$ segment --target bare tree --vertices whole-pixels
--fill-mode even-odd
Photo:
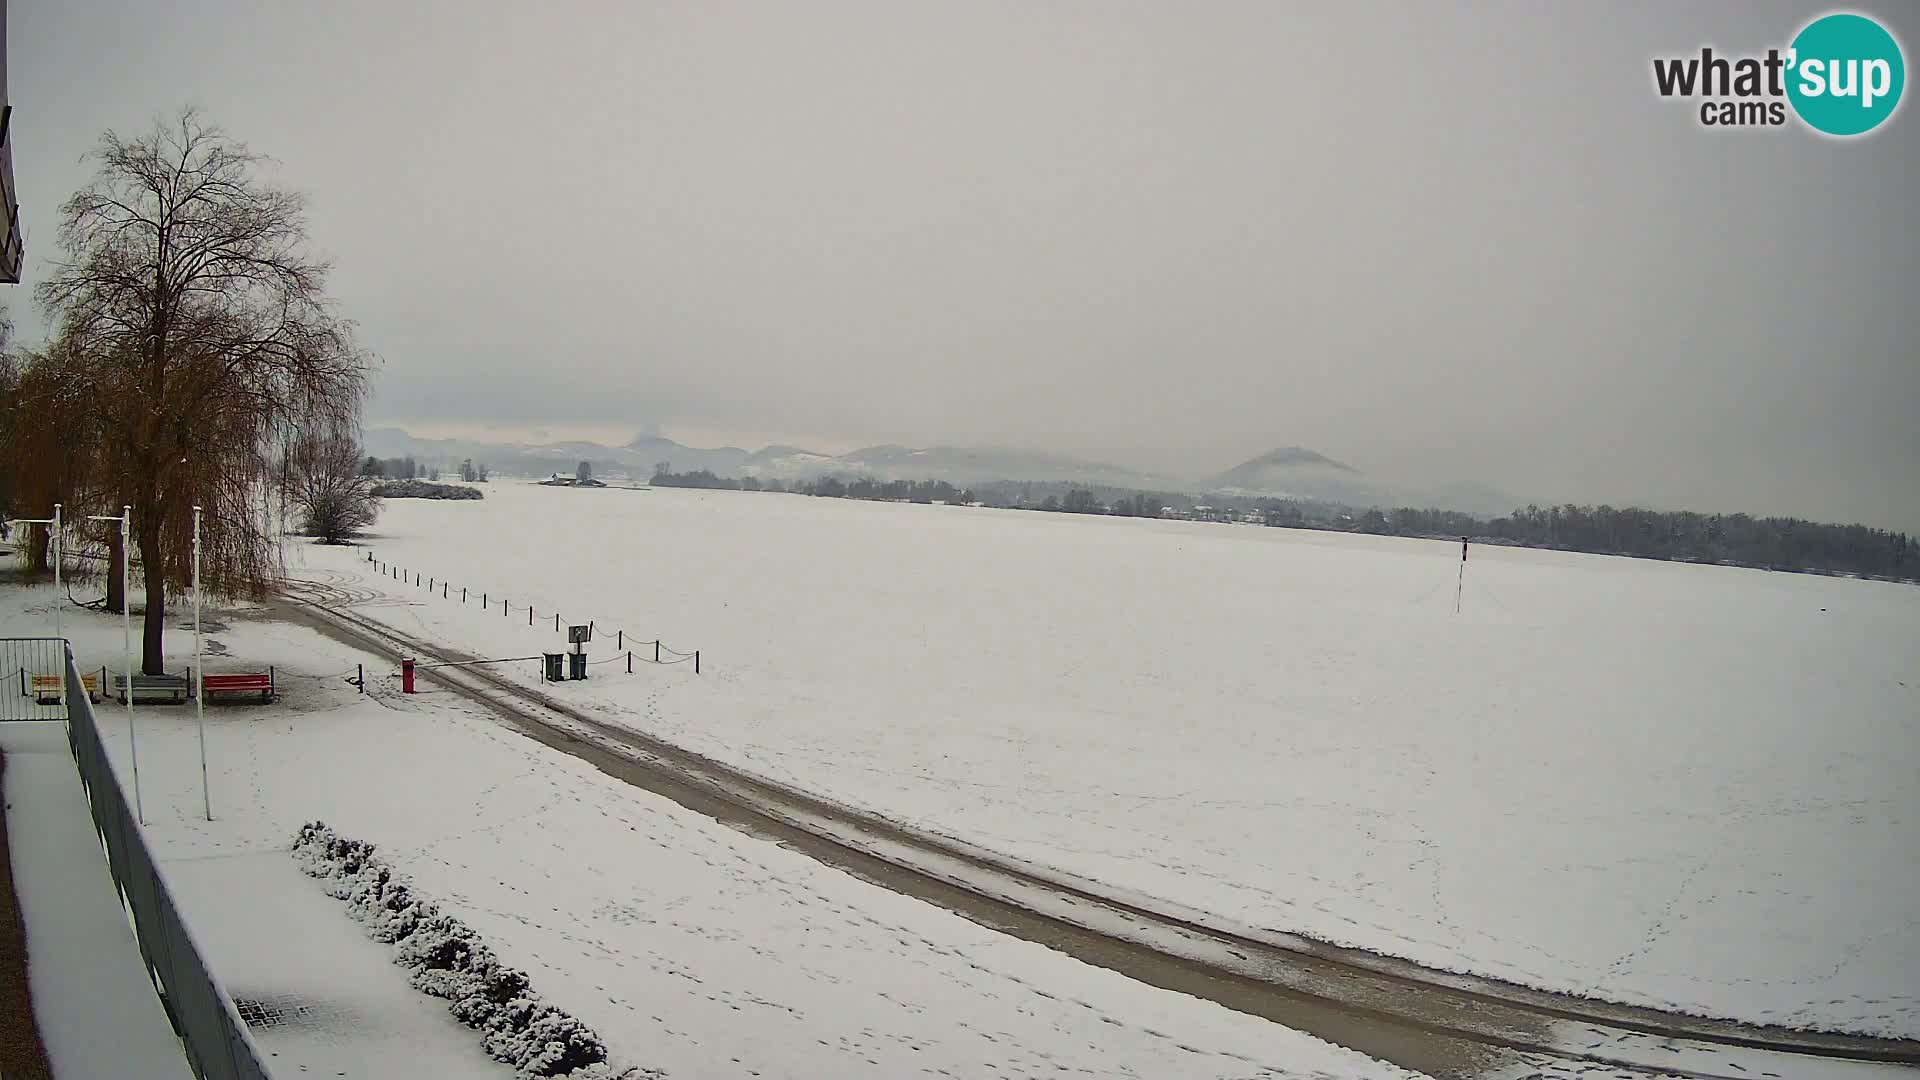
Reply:
[[[357,443],[348,432],[309,433],[295,440],[288,455],[289,501],[302,512],[303,532],[331,544],[347,543],[376,519],[380,502],[373,493],[375,479],[362,471],[363,460]]]
[[[162,633],[168,589],[185,586],[190,564],[191,506],[207,508],[202,575],[217,594],[258,596],[279,576],[278,552],[264,498],[276,444],[296,430],[350,430],[357,422],[367,362],[325,294],[326,263],[308,253],[302,197],[262,179],[263,159],[188,108],[132,139],[106,132],[93,153],[96,176],[62,205],[58,242],[62,255],[37,289],[38,300],[58,329],[57,345],[74,359],[72,380],[97,412],[104,504],[130,504],[145,587],[143,670],[163,671]]]

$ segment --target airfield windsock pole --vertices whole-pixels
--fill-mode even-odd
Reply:
[[[1456,615],[1460,613],[1464,576],[1464,568],[1467,562],[1468,548],[1468,537],[1461,537],[1462,556],[1458,574],[1456,592]]]
[[[194,516],[192,543],[192,587],[195,642],[193,671],[195,707],[203,785],[203,804],[206,820],[211,821],[210,796],[204,732],[204,696],[205,686],[203,672],[201,579],[201,528],[202,508],[196,504],[193,508]]]
[[[144,825],[144,815],[140,789],[134,719],[133,651],[131,642],[130,595],[130,527],[131,505],[123,505],[123,514],[116,516],[90,515],[91,520],[118,521],[120,528],[122,572],[123,634],[125,665],[123,692],[126,708],[137,817],[140,824]],[[151,568],[153,572],[159,572],[158,568]]]

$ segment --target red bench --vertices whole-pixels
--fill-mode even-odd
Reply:
[[[271,668],[268,673],[234,673],[204,674],[201,681],[204,693],[209,696],[227,694],[258,693],[263,701],[271,702],[277,693]]]

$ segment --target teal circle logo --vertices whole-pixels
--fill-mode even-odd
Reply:
[[[1894,113],[1904,90],[1904,59],[1897,40],[1875,20],[1854,13],[1835,13],[1818,18],[1802,29],[1790,44],[1787,95],[1797,115],[1814,130],[1842,138],[1872,131]]]

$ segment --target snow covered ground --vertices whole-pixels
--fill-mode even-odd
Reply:
[[[1760,1022],[1920,1037],[1920,668],[1920,591],[1908,586],[1516,549],[1476,548],[1455,615],[1456,546],[1440,543],[1228,526],[851,502],[735,492],[574,490],[491,484],[485,502],[389,501],[371,548],[384,560],[452,581],[450,597],[370,574],[361,551],[293,547],[294,570],[381,594],[361,613],[487,656],[563,649],[550,616],[597,624],[596,660],[612,656],[612,630],[701,652],[703,669],[597,664],[592,680],[560,689],[631,724],[773,777],[1042,864],[1225,917],[1549,988]]]
[[[765,840],[742,834],[506,730],[447,691],[405,698],[383,683],[363,699],[341,676],[369,657],[291,624],[232,621],[214,634],[212,670],[277,665],[285,698],[279,705],[210,707],[206,727],[213,822],[204,821],[195,723],[190,708],[142,707],[136,717],[147,828],[191,925],[236,996],[265,1003],[287,1022],[256,1031],[263,1045],[305,1073],[380,1078],[507,1075],[435,1001],[415,993],[338,904],[297,871],[286,849],[298,825],[317,817],[371,842],[448,910],[479,930],[507,962],[526,969],[540,992],[602,1033],[619,1063],[665,1067],[673,1077],[796,1077],[1008,1076],[1397,1078],[1410,1074],[1256,1018],[1131,981],[851,877]],[[84,665],[119,662],[118,621],[70,611],[65,623]],[[0,635],[41,631],[51,590],[0,589]],[[100,727],[122,770],[130,765],[119,711],[103,708]],[[192,647],[176,620],[169,629],[168,652],[179,657]]]

